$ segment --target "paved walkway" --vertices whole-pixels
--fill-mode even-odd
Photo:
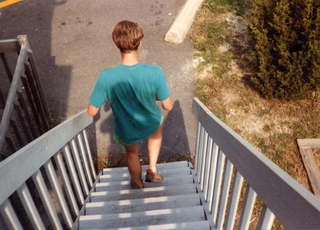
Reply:
[[[87,99],[94,84],[99,71],[103,68],[117,64],[119,60],[118,52],[111,39],[111,32],[114,25],[119,21],[125,19],[136,21],[144,27],[145,35],[141,51],[141,62],[161,65],[164,69],[170,86],[172,90],[172,96],[176,101],[174,110],[168,116],[165,123],[165,136],[161,156],[163,160],[174,157],[178,153],[188,153],[193,152],[194,137],[196,128],[196,122],[191,111],[193,85],[192,62],[192,46],[189,40],[180,45],[175,45],[164,42],[163,38],[185,0],[142,0],[138,1],[116,0],[79,0],[75,1],[59,0],[26,0],[0,10],[0,39],[12,38],[19,34],[28,34],[34,51],[51,113],[56,122],[59,122],[67,117],[84,109],[87,104]],[[117,145],[108,145],[111,141],[111,124],[110,111],[102,113],[96,124],[96,128],[98,132],[97,145],[99,154],[122,151]]]

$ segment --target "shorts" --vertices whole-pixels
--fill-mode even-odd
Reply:
[[[117,144],[125,146],[125,147],[128,146],[136,144],[138,144],[142,143],[145,139],[138,140],[134,142],[126,142],[122,140],[115,134],[113,136],[113,141]],[[163,124],[164,118],[165,117],[161,116],[160,125],[159,127]]]

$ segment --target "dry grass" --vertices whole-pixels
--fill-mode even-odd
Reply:
[[[320,136],[319,113],[320,92],[314,92],[313,98],[291,102],[285,102],[277,100],[265,100],[245,84],[244,78],[250,74],[255,74],[255,68],[253,51],[250,45],[249,34],[242,19],[231,12],[229,7],[225,6],[224,11],[222,6],[215,11],[211,11],[208,7],[208,0],[199,12],[191,33],[191,37],[195,46],[194,58],[198,76],[196,94],[216,115],[246,139],[307,188],[309,188],[307,177],[296,143],[296,138],[315,138]]]
[[[248,75],[255,74],[256,70],[255,57],[248,29],[243,18],[235,14],[230,5],[217,3],[214,9],[210,8],[210,4],[220,0],[207,0],[199,12],[190,33],[191,38],[194,44],[194,62],[198,78],[196,82],[197,86],[195,94],[206,104],[211,111],[280,167],[293,177],[306,188],[310,189],[307,175],[296,142],[296,138],[319,138],[320,134],[320,91],[314,93],[309,99],[290,102],[263,99],[247,85],[245,80]],[[320,152],[318,152],[318,158],[320,163]]]

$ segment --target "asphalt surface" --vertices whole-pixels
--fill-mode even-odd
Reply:
[[[164,140],[160,156],[161,160],[172,159],[179,154],[189,154],[194,151],[194,147],[196,127],[196,120],[191,110],[193,90],[192,44],[188,39],[181,45],[169,44],[163,40],[165,35],[185,0],[141,0],[137,1],[119,0],[79,0],[75,1],[28,0],[0,9],[0,39],[14,38],[20,34],[27,34],[29,38],[37,63],[49,108],[53,119],[57,123],[86,108],[89,95],[100,70],[118,64],[120,59],[118,52],[111,39],[111,32],[114,25],[120,20],[127,19],[138,22],[144,29],[145,36],[140,53],[140,62],[160,65],[165,70],[175,104],[174,109],[168,115],[164,124]],[[97,142],[93,141],[94,147],[100,155],[116,154],[123,151],[122,147],[112,144],[112,124],[111,111],[105,107],[96,121],[95,127],[91,133],[97,132]],[[0,65],[0,75],[3,69]],[[145,154],[145,146],[142,150]]]

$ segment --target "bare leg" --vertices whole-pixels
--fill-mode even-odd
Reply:
[[[149,159],[149,169],[151,169],[155,174],[157,171],[156,166],[159,154],[162,141],[162,127],[161,127],[156,131],[152,134],[152,135],[148,137],[147,142],[148,153]]]
[[[135,188],[143,188],[143,183],[141,179],[141,167],[139,159],[139,153],[138,155],[140,144],[134,144],[132,145],[124,147],[126,148],[127,158],[128,169],[130,173],[131,177],[131,185]]]

